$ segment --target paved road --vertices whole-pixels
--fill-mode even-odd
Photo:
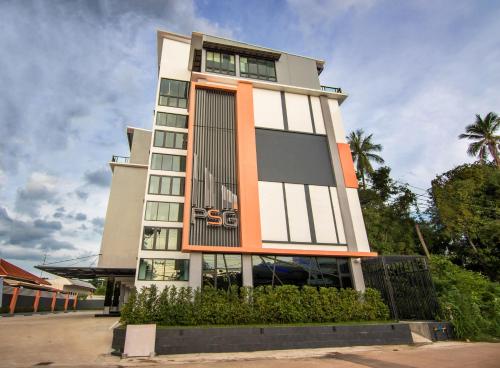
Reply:
[[[78,312],[74,313],[39,316],[18,316],[7,318],[0,318],[0,367],[38,367],[43,366],[58,367],[142,367],[217,368],[261,368],[265,367],[306,368],[415,368],[424,367],[449,368],[453,367],[500,368],[500,344],[448,342],[421,346],[386,346],[318,349],[222,354],[198,354],[156,357],[149,359],[129,359],[125,360],[109,355],[111,339],[111,326],[118,320],[114,318],[94,318],[92,313]]]

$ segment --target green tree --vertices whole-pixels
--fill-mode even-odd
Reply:
[[[498,281],[500,276],[500,171],[492,164],[488,165],[480,164],[465,164],[436,177],[432,182],[431,194],[433,199],[433,205],[430,210],[436,230],[449,239],[446,248],[455,262],[475,271],[479,271]]]
[[[476,121],[472,124],[466,126],[466,132],[459,135],[459,139],[468,139],[473,141],[468,148],[467,153],[472,156],[478,156],[481,163],[485,163],[488,153],[491,155],[497,167],[500,168],[500,160],[497,147],[500,142],[500,136],[496,133],[500,126],[500,120],[497,114],[490,111],[483,120],[479,114],[476,115]]]
[[[379,144],[374,144],[372,141],[372,134],[366,136],[361,128],[350,133],[347,138],[352,153],[358,176],[361,178],[362,184],[362,188],[366,188],[366,184],[365,179],[366,175],[374,172],[371,162],[372,161],[382,164],[384,163],[383,158],[375,153],[382,151],[382,146]]]

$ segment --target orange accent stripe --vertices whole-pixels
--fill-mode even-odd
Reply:
[[[262,247],[260,213],[258,183],[257,158],[254,117],[253,96],[253,87],[251,83],[245,82],[238,82],[236,101],[236,137],[238,188],[240,223],[240,245],[243,250],[248,251],[259,251]]]
[[[346,187],[351,188],[358,188],[358,180],[354,169],[354,165],[350,148],[349,144],[345,143],[337,143],[344,180]]]
[[[236,247],[210,246],[205,245],[199,246],[192,246],[182,251],[193,252],[222,253],[259,254],[275,254],[298,255],[321,256],[351,257],[373,257],[379,254],[376,252],[360,252],[338,251],[310,250],[284,249],[275,249],[269,248],[251,249]]]
[[[16,306],[19,293],[20,290],[19,287],[17,288],[13,288],[13,292],[10,303],[9,308],[9,310],[10,314],[14,314]]]

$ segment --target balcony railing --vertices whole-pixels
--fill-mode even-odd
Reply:
[[[338,93],[342,93],[342,89],[339,87],[323,86],[322,84],[321,89],[322,91],[329,92]]]
[[[121,156],[113,155],[112,158],[111,162],[116,163],[129,163],[130,159],[130,157]]]

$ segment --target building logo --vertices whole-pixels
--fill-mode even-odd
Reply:
[[[211,208],[207,209],[199,207],[192,207],[191,219],[193,225],[197,219],[201,219],[206,221],[206,226],[222,227],[229,229],[234,229],[238,227],[239,220],[238,219],[237,211],[232,209],[219,210]]]

